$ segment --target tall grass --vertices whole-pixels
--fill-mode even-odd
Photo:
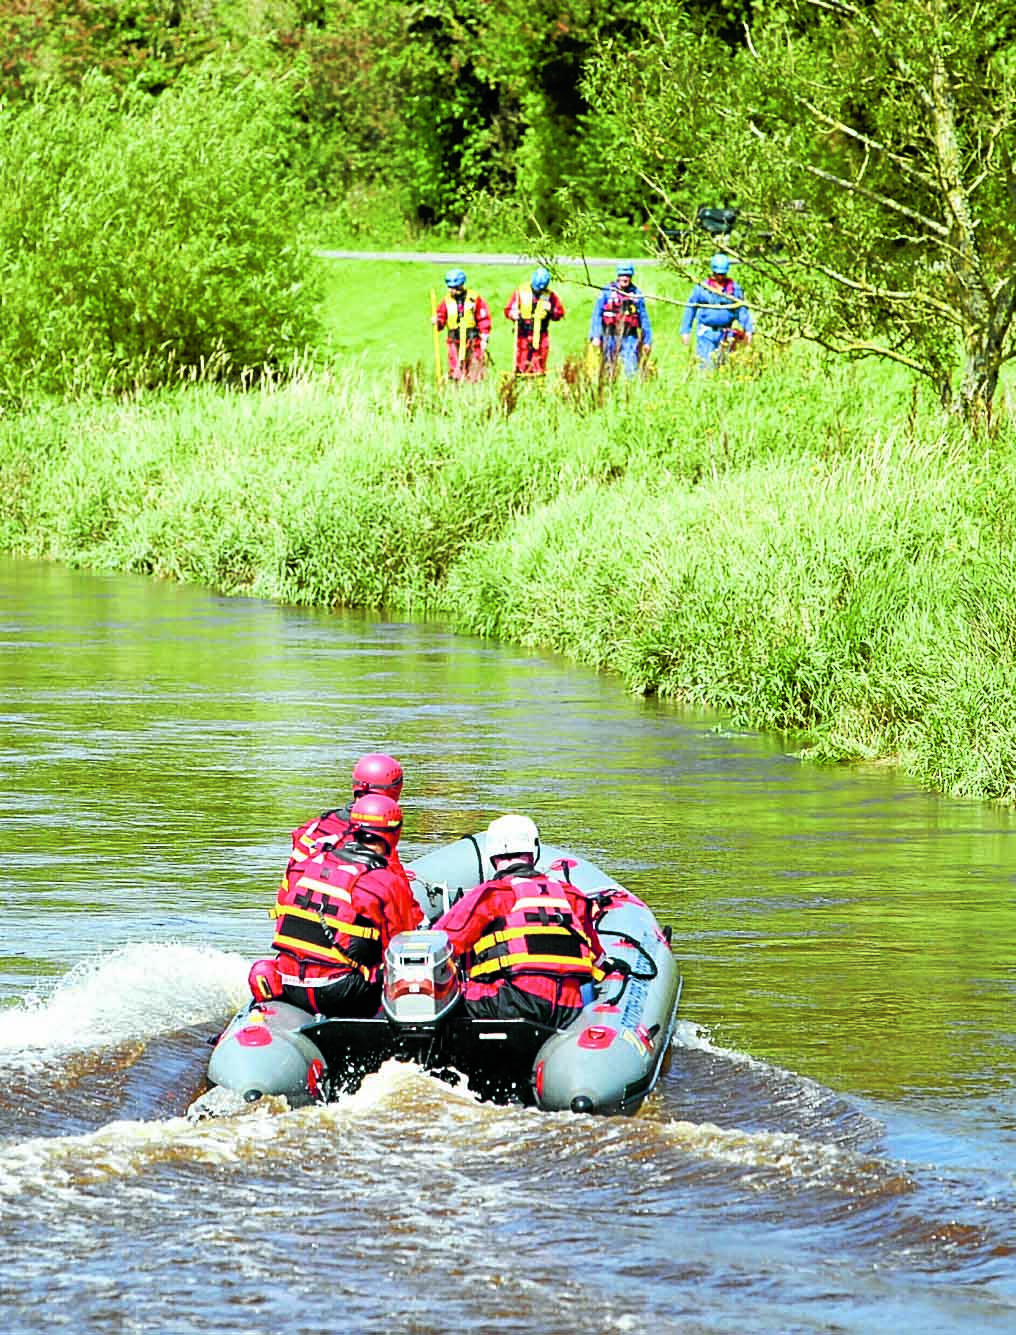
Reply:
[[[960,794],[1016,799],[1016,586],[1012,534],[1016,490],[1011,431],[989,445],[968,440],[914,409],[909,422],[890,384],[849,370],[829,371],[804,358],[786,362],[782,376],[745,379],[672,375],[582,403],[563,386],[528,386],[509,409],[493,383],[452,393],[313,374],[239,394],[204,384],[123,403],[44,409],[0,425],[0,547],[100,568],[147,572],[292,602],[439,612],[461,629],[566,651],[578,660],[618,672],[631,687],[715,707],[750,725],[787,731],[823,758],[893,758],[928,785]]]

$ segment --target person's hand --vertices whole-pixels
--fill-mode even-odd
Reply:
[[[682,335],[682,340],[685,346],[690,346],[690,336],[691,335],[687,334]]]
[[[753,336],[752,332],[745,332],[745,340],[746,344],[750,344],[752,342]]]
[[[434,315],[431,320],[432,325],[437,326],[438,322],[438,316]]]
[[[599,337],[590,339],[592,346],[596,347],[600,347],[602,341]]]

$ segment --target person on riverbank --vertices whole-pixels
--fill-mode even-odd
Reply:
[[[468,892],[432,925],[447,933],[464,974],[463,1006],[468,1016],[495,1019],[524,1018],[559,1029],[571,1022],[585,1003],[592,984],[604,976],[600,966],[604,953],[594,926],[594,902],[570,885],[536,870],[539,853],[539,832],[532,819],[512,813],[493,820],[486,831],[485,849],[496,875]]]
[[[484,379],[487,357],[487,345],[492,326],[490,310],[486,301],[478,292],[467,289],[467,277],[463,269],[451,269],[445,275],[447,295],[437,306],[433,319],[437,329],[447,331],[448,378],[454,382],[468,381],[475,382]]]
[[[515,341],[514,373],[518,376],[542,376],[546,374],[549,351],[549,324],[564,319],[565,311],[559,296],[550,288],[551,274],[545,267],[538,267],[534,272],[529,283],[521,286],[513,293],[505,307],[504,315],[514,323]]]
[[[617,266],[615,279],[601,290],[592,314],[589,337],[591,346],[599,350],[603,368],[609,378],[615,378],[620,363],[627,378],[634,376],[649,357],[652,341],[652,330],[644,296],[634,283],[634,266],[628,261]]]
[[[731,261],[725,254],[715,254],[710,261],[710,275],[702,282],[694,285],[685,306],[680,332],[684,345],[689,346],[693,328],[697,325],[695,351],[701,369],[708,370],[716,366],[741,343],[750,344],[753,334],[753,320],[742,289],[729,275]]]
[[[255,1001],[283,1000],[310,1012],[327,1016],[371,1017],[377,1013],[381,998],[381,970],[385,948],[397,933],[416,929],[425,916],[412,894],[405,871],[393,861],[402,826],[402,811],[395,800],[373,791],[355,799],[350,808],[350,830],[334,842],[320,841],[310,856],[292,863],[275,901],[274,959],[257,960],[247,978]]]
[[[299,861],[313,853],[317,844],[324,840],[334,843],[338,842],[351,831],[351,806],[357,799],[370,793],[378,793],[398,802],[401,796],[404,778],[403,768],[397,760],[385,753],[367,753],[359,758],[353,767],[351,779],[352,791],[350,802],[340,808],[328,810],[304,823],[291,833],[291,853],[284,877],[288,874],[294,862]],[[397,851],[393,849],[390,859],[395,867],[402,868]]]

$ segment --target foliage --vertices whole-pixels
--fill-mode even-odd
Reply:
[[[160,94],[207,55],[263,74],[267,67],[294,80],[292,138],[300,143],[323,197],[341,203],[348,193],[376,187],[409,219],[425,223],[462,224],[477,194],[518,192],[544,226],[555,226],[572,202],[609,213],[640,214],[641,187],[599,150],[612,145],[580,87],[584,63],[597,42],[610,35],[627,41],[646,31],[637,0],[535,0],[523,9],[482,0],[286,0],[210,5],[203,0],[0,0],[0,42],[7,56],[0,68],[0,91],[12,100],[38,95],[53,86],[79,85],[89,70],[106,73],[117,86]]]
[[[660,38],[641,47],[604,89],[604,107],[631,136],[637,169],[667,207],[689,217],[692,193],[708,187],[716,198],[739,203],[771,233],[779,249],[750,262],[784,294],[779,310],[787,329],[852,355],[892,357],[930,379],[942,399],[972,421],[989,416],[1001,365],[1014,354],[1013,321],[1016,310],[1016,183],[1009,148],[1016,125],[1013,66],[1016,25],[1011,15],[950,0],[887,0],[874,8],[837,0],[789,0],[763,8],[735,51],[664,3],[657,6]],[[617,53],[608,46],[589,72],[618,67]]]
[[[0,327],[0,392],[9,403],[42,392],[65,394],[102,387],[113,390],[156,384],[193,371],[230,377],[290,359],[312,333],[315,296],[300,238],[301,192],[299,176],[291,170],[286,86],[249,76],[236,78],[220,66],[190,72],[157,100],[118,93],[106,78],[90,75],[78,89],[57,90],[2,112],[5,151],[0,168],[0,253],[3,269],[3,321]]]
[[[741,380],[669,371],[636,391],[620,385],[596,407],[550,391],[521,394],[506,417],[491,383],[439,395],[431,387],[403,400],[351,380],[303,379],[238,395],[201,385],[120,405],[49,409],[7,421],[0,432],[0,547],[27,554],[197,581],[222,590],[325,606],[343,604],[440,612],[462,629],[553,648],[623,675],[631,687],[717,708],[748,725],[785,730],[827,759],[899,757],[909,772],[942,790],[1014,800],[1012,679],[1016,649],[1013,560],[1016,487],[1011,432],[985,448],[916,411],[907,430],[888,424],[900,416],[896,388],[855,368],[796,358],[776,377]]]

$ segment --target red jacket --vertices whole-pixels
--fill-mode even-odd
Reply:
[[[517,338],[532,338],[535,312],[540,314],[540,338],[548,335],[547,326],[549,322],[561,320],[565,314],[564,307],[557,294],[549,289],[535,296],[530,287],[525,286],[513,292],[504,310],[505,317],[515,322]]]
[[[508,981],[523,990],[565,1005],[582,1005],[580,987],[603,976],[598,966],[604,953],[594,925],[592,902],[574,887],[535,871],[516,867],[468,892],[433,925],[448,934],[456,954],[462,956],[467,979],[464,993],[469,999],[491,994]]]
[[[349,816],[350,803],[343,808],[331,810],[306,822],[291,833],[292,851],[284,876],[284,881],[294,864],[320,850],[320,844],[325,841],[331,844],[341,844],[352,828]],[[389,866],[401,874],[405,874],[396,849],[388,858]]]
[[[469,291],[457,300],[449,293],[438,305],[436,311],[436,323],[438,329],[448,329],[449,337],[457,336],[460,323],[464,323],[467,336],[474,335],[488,336],[493,326],[489,307],[484,298],[475,292]]]
[[[356,970],[369,979],[377,976],[388,941],[399,932],[415,929],[423,920],[423,912],[413,896],[405,872],[353,844],[334,849],[327,848],[292,864],[278,893],[275,908],[276,925],[272,948],[285,955],[334,968],[338,973]]]

